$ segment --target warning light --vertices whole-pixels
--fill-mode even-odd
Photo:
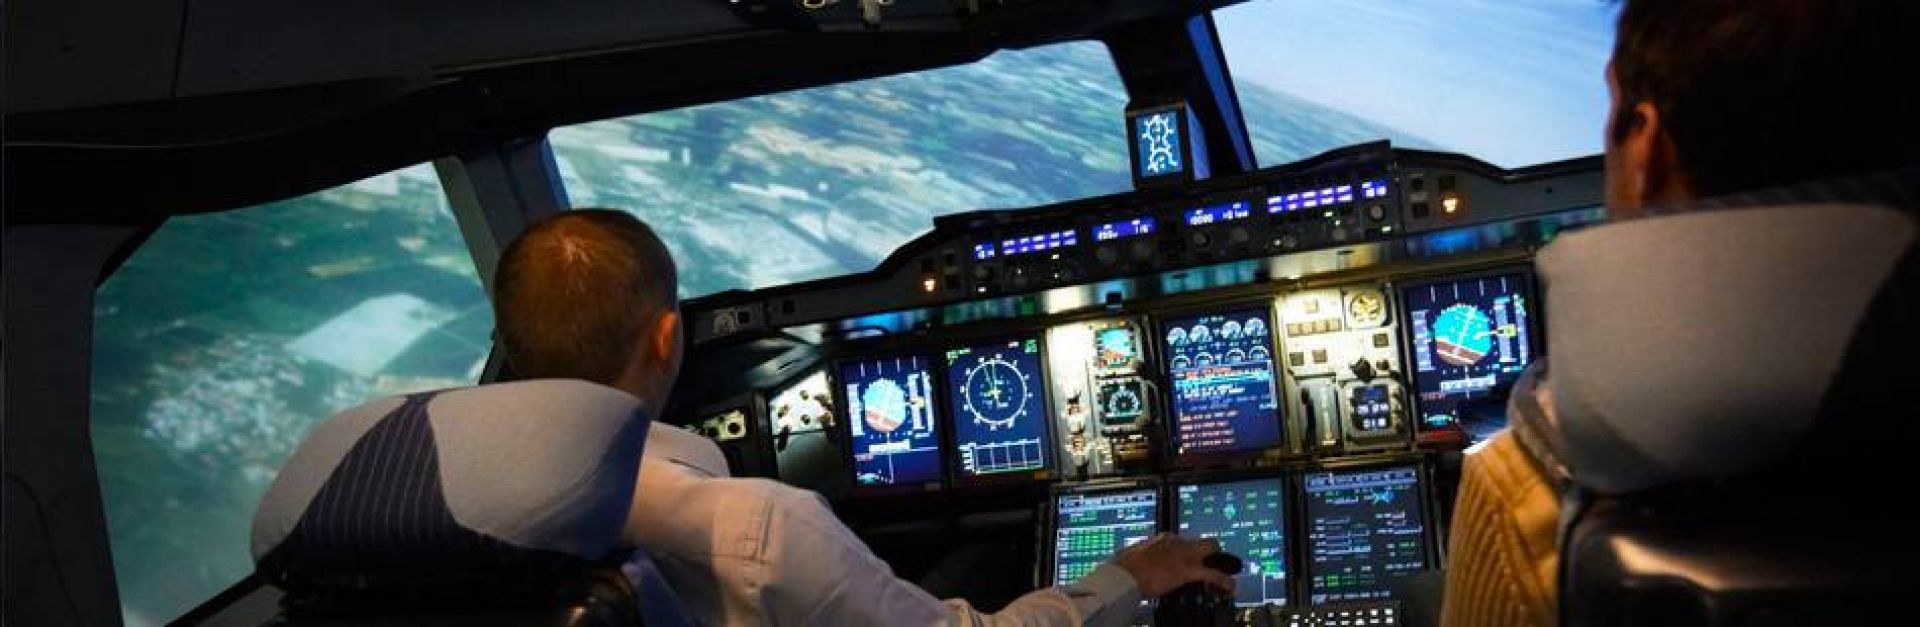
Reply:
[[[1442,199],[1442,208],[1444,213],[1449,214],[1457,213],[1461,207],[1461,198],[1456,195],[1448,195]]]

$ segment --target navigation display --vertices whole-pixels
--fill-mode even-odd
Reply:
[[[1536,354],[1528,323],[1531,313],[1527,274],[1518,272],[1472,278],[1436,282],[1406,288],[1402,294],[1409,325],[1422,426],[1428,430],[1445,429],[1457,424],[1476,441],[1505,426],[1504,396]]]
[[[1311,473],[1305,476],[1309,541],[1310,601],[1315,605],[1347,601],[1389,598],[1393,581],[1420,572],[1426,568],[1426,542],[1418,473],[1412,466],[1359,471]]]
[[[1174,422],[1178,454],[1257,450],[1278,445],[1283,441],[1276,401],[1275,372],[1270,345],[1269,312],[1263,307],[1217,314],[1172,318],[1163,326],[1169,374],[1173,387]]]
[[[1280,476],[1235,482],[1177,486],[1178,504],[1177,527],[1184,536],[1216,538],[1225,552],[1241,557],[1245,566],[1236,579],[1235,603],[1239,606],[1284,605],[1288,604],[1285,492]]]
[[[1109,559],[1121,549],[1148,538],[1158,531],[1158,492],[1153,487],[1103,492],[1061,494],[1056,497],[1056,504],[1053,584],[1075,582]]]
[[[959,473],[968,476],[1041,470],[1047,468],[1048,426],[1045,393],[1040,374],[1039,339],[1029,338],[947,351],[945,355],[948,381],[947,394],[954,423],[954,439],[959,458]]]
[[[918,356],[894,356],[846,362],[840,365],[840,380],[845,390],[856,483],[860,486],[907,485],[937,483],[942,474],[938,431],[933,415],[933,394],[928,361]]]

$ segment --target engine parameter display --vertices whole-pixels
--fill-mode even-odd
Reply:
[[[1170,319],[1162,329],[1173,388],[1174,424],[1178,453],[1183,454],[1257,450],[1278,445],[1284,440],[1276,403],[1275,366],[1272,356],[1269,312],[1263,308]]]

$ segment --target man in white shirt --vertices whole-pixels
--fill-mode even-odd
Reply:
[[[1126,550],[1079,581],[1029,593],[993,615],[982,614],[960,600],[941,601],[900,578],[840,522],[817,494],[769,480],[727,478],[725,459],[710,441],[657,422],[649,433],[627,529],[628,540],[647,550],[696,622],[717,625],[792,624],[859,625],[1124,625],[1144,598],[1157,597],[1191,582],[1204,582],[1221,591],[1232,591],[1232,578],[1202,565],[1202,559],[1220,549],[1213,540],[1192,541],[1163,533]],[[661,407],[674,386],[683,356],[675,266],[664,244],[640,221],[617,210],[570,211],[533,226],[503,252],[494,286],[496,325],[509,367],[517,378],[574,378],[610,385],[636,396],[650,411]]]

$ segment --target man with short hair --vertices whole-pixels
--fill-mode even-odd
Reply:
[[[1920,92],[1903,83],[1920,63],[1920,3],[1904,0],[1625,0],[1621,9],[1614,55],[1606,76],[1613,101],[1605,135],[1606,187],[1611,224],[1564,236],[1541,251],[1535,263],[1547,294],[1552,363],[1538,362],[1515,388],[1510,408],[1513,426],[1468,455],[1454,513],[1442,623],[1448,626],[1552,625],[1557,617],[1559,493],[1577,483],[1584,490],[1615,494],[1775,467],[1786,451],[1819,446],[1802,440],[1864,311],[1916,252],[1914,212],[1920,208]],[[1709,434],[1737,434],[1727,446],[1684,448],[1673,444]],[[1884,423],[1904,416],[1868,416]],[[1568,433],[1583,437],[1558,447]]]
[[[1163,533],[1126,550],[1079,581],[1028,593],[994,615],[981,614],[961,600],[940,601],[900,578],[835,517],[818,494],[765,479],[728,479],[726,462],[713,442],[657,422],[649,432],[626,532],[627,540],[648,552],[696,622],[714,625],[794,624],[847,626],[870,625],[1120,625],[1132,618],[1143,597],[1157,597],[1194,581],[1230,592],[1233,579],[1202,565],[1202,559],[1220,549],[1214,540],[1192,541]],[[496,323],[507,364],[515,378],[576,378],[628,391],[650,412],[663,406],[679,373],[683,352],[674,263],[665,245],[649,228],[628,214],[606,210],[575,210],[533,225],[503,252],[494,287]]]

